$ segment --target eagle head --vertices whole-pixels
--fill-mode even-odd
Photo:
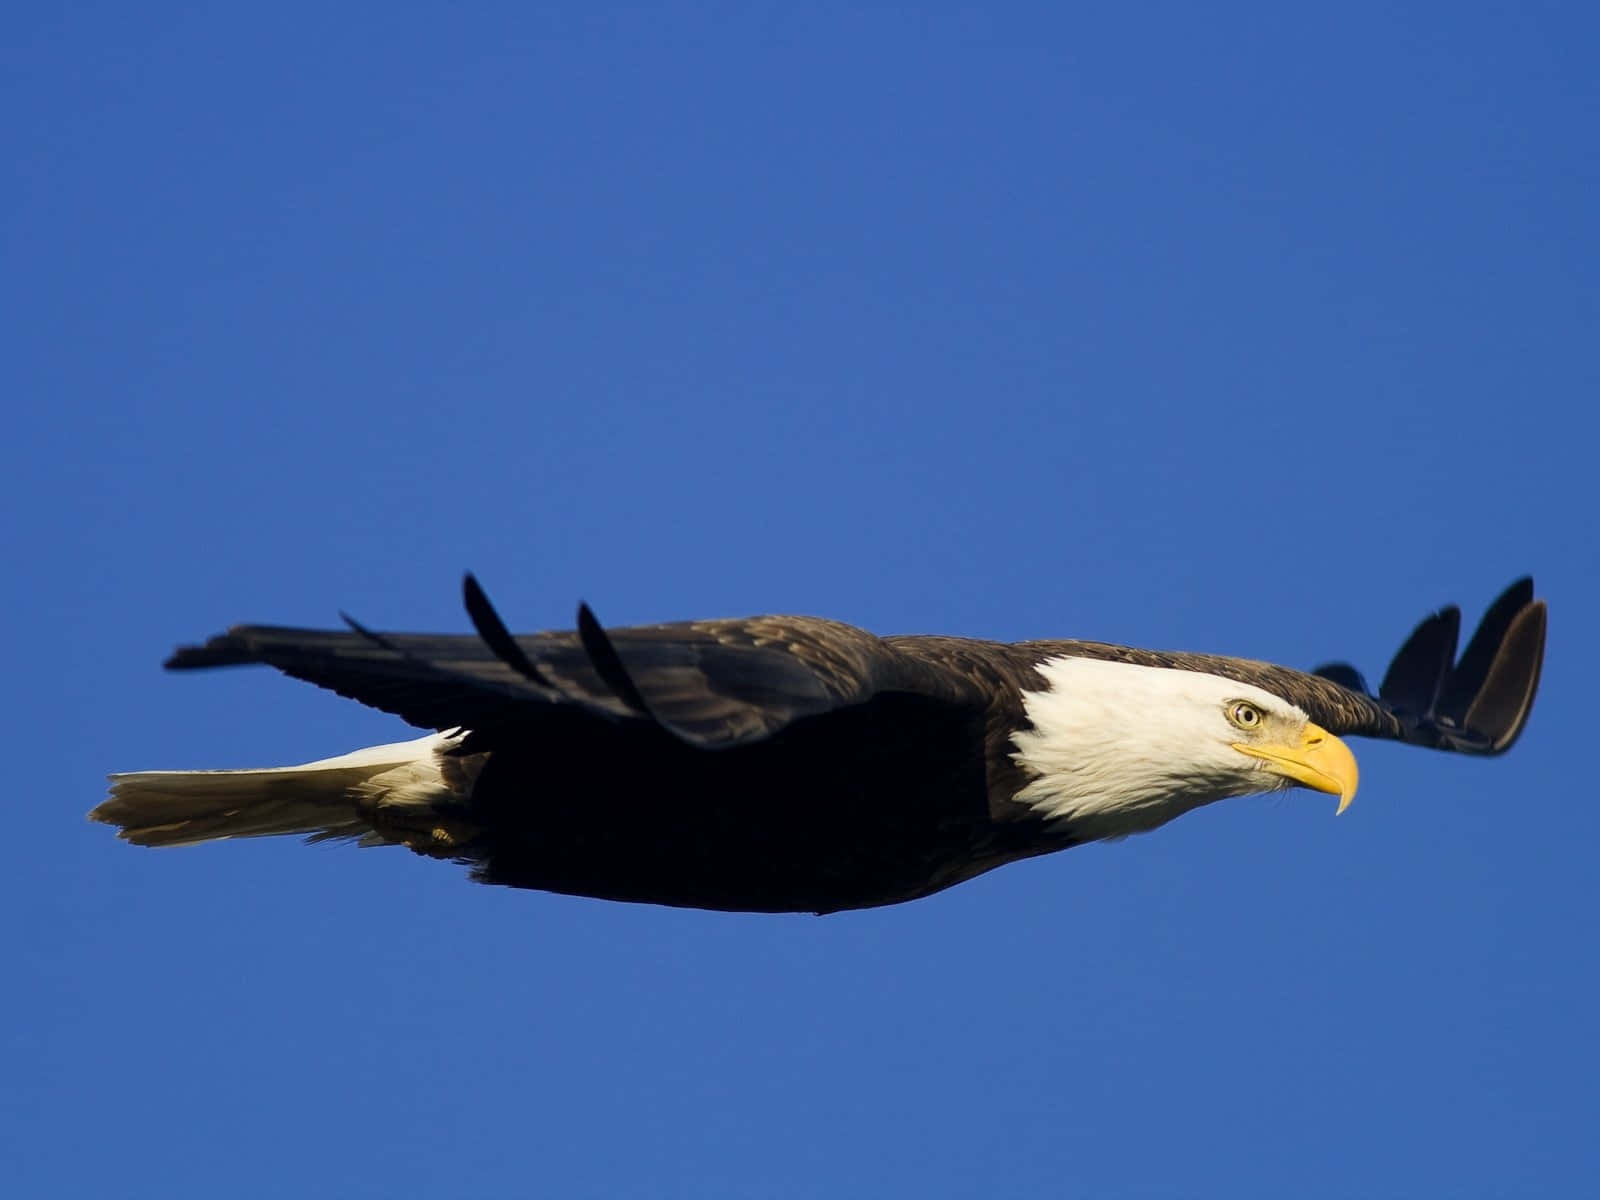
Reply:
[[[1342,740],[1312,722],[1301,708],[1258,687],[1203,672],[1063,655],[1043,661],[1035,668],[1046,686],[1021,696],[1029,724],[1012,734],[1013,758],[1030,777],[1014,799],[1080,840],[1119,837],[1152,829],[1190,810],[1227,797],[1301,786],[1337,795],[1341,813],[1355,794],[1358,777],[1357,760]]]

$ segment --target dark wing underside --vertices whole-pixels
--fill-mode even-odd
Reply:
[[[196,647],[180,648],[165,665],[178,670],[260,663],[398,716],[419,727],[441,730],[464,728],[483,738],[561,706],[611,721],[650,723],[697,747],[716,750],[764,739],[795,720],[861,704],[884,692],[912,692],[965,704],[978,696],[971,682],[932,661],[907,659],[864,630],[814,617],[772,617],[675,623],[605,631],[586,606],[580,608],[576,632],[510,635],[472,576],[466,577],[464,598],[478,635],[380,634],[350,622],[351,630],[334,632],[241,625]]]
[[[1421,622],[1393,659],[1376,694],[1372,694],[1359,671],[1344,662],[1327,664],[1307,673],[1267,663],[1229,657],[1153,651],[1084,642],[1024,643],[1036,652],[1069,654],[1204,671],[1258,686],[1299,706],[1316,722],[1337,735],[1373,737],[1477,755],[1497,755],[1511,748],[1527,722],[1539,682],[1547,624],[1547,606],[1535,598],[1531,577],[1513,583],[1490,607],[1459,660],[1455,659],[1461,611],[1450,605]]]

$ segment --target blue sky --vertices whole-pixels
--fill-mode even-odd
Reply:
[[[0,1163],[13,1195],[1251,1196],[1576,1194],[1598,1173],[1592,691],[1600,569],[1594,545],[1600,171],[1597,18],[1583,5],[1111,6],[256,6],[86,3],[13,12],[0,62],[5,184],[0,190],[0,375],[5,389],[9,799],[0,931],[12,972],[0,996]],[[1474,616],[1516,574],[1533,571],[1553,611],[1541,704],[1515,753],[1491,763],[1362,742],[1363,791],[1345,817],[1310,792],[1226,802],[1149,836],[1018,864],[914,905],[823,919],[680,912],[478,887],[410,854],[269,840],[162,853],[131,849],[83,819],[111,770],[297,762],[407,735],[395,720],[259,670],[175,678],[158,670],[169,648],[242,620],[464,631],[457,580],[473,568],[516,627],[567,626],[581,597],[609,623],[799,610],[893,632],[1087,637],[1310,663],[1347,656],[1375,677],[1416,619],[1452,599]]]

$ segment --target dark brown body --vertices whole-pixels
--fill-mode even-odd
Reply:
[[[598,897],[724,910],[821,912],[894,903],[927,895],[1011,860],[1072,844],[1033,820],[994,821],[985,756],[971,753],[984,737],[976,714],[899,695],[834,714],[827,721],[802,720],[759,742],[718,751],[699,750],[658,729],[645,732],[579,719],[519,746],[493,750],[477,782],[469,819],[484,831],[471,856],[475,877],[487,882]]]

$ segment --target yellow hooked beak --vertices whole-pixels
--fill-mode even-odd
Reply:
[[[1343,741],[1315,724],[1307,722],[1297,745],[1233,743],[1233,748],[1242,753],[1265,760],[1281,775],[1305,787],[1339,796],[1338,814],[1346,810],[1356,792],[1358,781],[1358,766],[1353,754]]]

